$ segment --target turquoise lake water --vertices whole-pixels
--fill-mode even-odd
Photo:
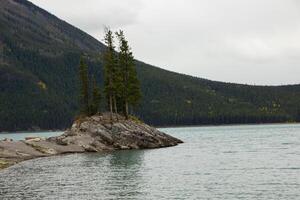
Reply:
[[[64,199],[86,200],[93,199],[146,199],[220,199],[224,200],[243,199],[268,200],[273,199],[300,200],[300,125],[257,125],[235,126],[201,127],[173,128],[166,128],[161,130],[183,140],[184,144],[174,147],[162,149],[148,150],[120,151],[111,153],[77,154],[36,159],[20,163],[7,169],[0,171],[0,199]]]

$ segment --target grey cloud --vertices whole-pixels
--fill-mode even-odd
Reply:
[[[138,16],[141,5],[141,1],[137,0],[127,0],[122,1],[114,0],[89,0],[85,1],[79,0],[50,0],[52,1],[44,0],[30,0],[33,2],[46,9],[54,14],[59,16],[63,16],[63,19],[69,22],[78,26],[88,32],[92,31],[92,32],[100,29],[102,30],[104,26],[108,25],[113,28],[116,27],[125,26],[133,24],[137,21]]]
[[[62,1],[58,0],[31,0],[53,13],[88,32],[100,40],[103,34],[103,25],[108,25],[115,29],[124,28],[132,46],[137,58],[152,64],[171,70],[191,75],[223,81],[256,84],[277,84],[300,83],[300,79],[297,75],[300,71],[300,3],[296,0],[212,0],[124,0],[120,1],[114,0],[66,0]]]

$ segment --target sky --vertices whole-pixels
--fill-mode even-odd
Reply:
[[[81,29],[103,42],[104,27],[108,26],[114,30],[120,29],[124,30],[136,58],[147,63],[169,70],[198,77],[227,82],[242,83],[258,85],[300,84],[300,0],[294,0],[158,0],[62,0],[29,0],[60,18]]]

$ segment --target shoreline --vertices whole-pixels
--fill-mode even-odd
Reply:
[[[179,128],[198,127],[209,127],[234,126],[242,126],[261,125],[295,125],[299,124],[300,126],[300,122],[277,122],[275,123],[244,123],[222,124],[212,124],[194,125],[175,125],[157,126],[153,126],[153,127],[158,129],[163,128]],[[7,134],[32,133],[43,133],[60,132],[64,132],[68,129],[64,130],[50,130],[32,131],[18,131],[12,132],[6,131],[0,132],[0,136],[2,134]]]
[[[51,155],[35,157],[30,158],[26,159],[15,159],[9,160],[11,159],[6,159],[0,158],[0,174],[1,172],[1,171],[18,164],[23,162],[40,158],[44,158],[58,156],[62,156],[74,154],[82,154],[93,153],[93,152],[78,152],[76,153],[67,153]],[[98,152],[97,153],[101,153],[112,152],[116,150],[110,150],[112,151],[107,151]],[[95,153],[97,152],[94,152]]]
[[[232,126],[252,126],[275,125],[300,125],[300,122],[279,122],[277,123],[251,123],[233,124],[217,124],[195,125],[183,125],[165,126],[156,126],[155,128],[181,128],[198,127],[220,127],[225,126],[223,127]]]

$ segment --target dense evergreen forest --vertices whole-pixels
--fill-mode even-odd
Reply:
[[[85,33],[61,20],[25,0],[6,0],[0,2],[0,131],[6,131],[48,129],[63,129],[68,127],[78,113],[79,107],[80,76],[79,75],[80,57],[85,54],[85,61],[88,66],[88,74],[95,77],[95,84],[103,88],[104,84],[103,67],[103,56],[106,49],[105,45]],[[278,86],[255,86],[217,82],[176,73],[161,69],[138,61],[134,61],[137,71],[137,76],[141,83],[142,99],[136,106],[129,106],[129,114],[134,114],[147,123],[158,126],[177,125],[224,124],[241,123],[249,123],[290,122],[300,121],[300,85]],[[100,111],[103,111],[107,101],[101,101]]]

